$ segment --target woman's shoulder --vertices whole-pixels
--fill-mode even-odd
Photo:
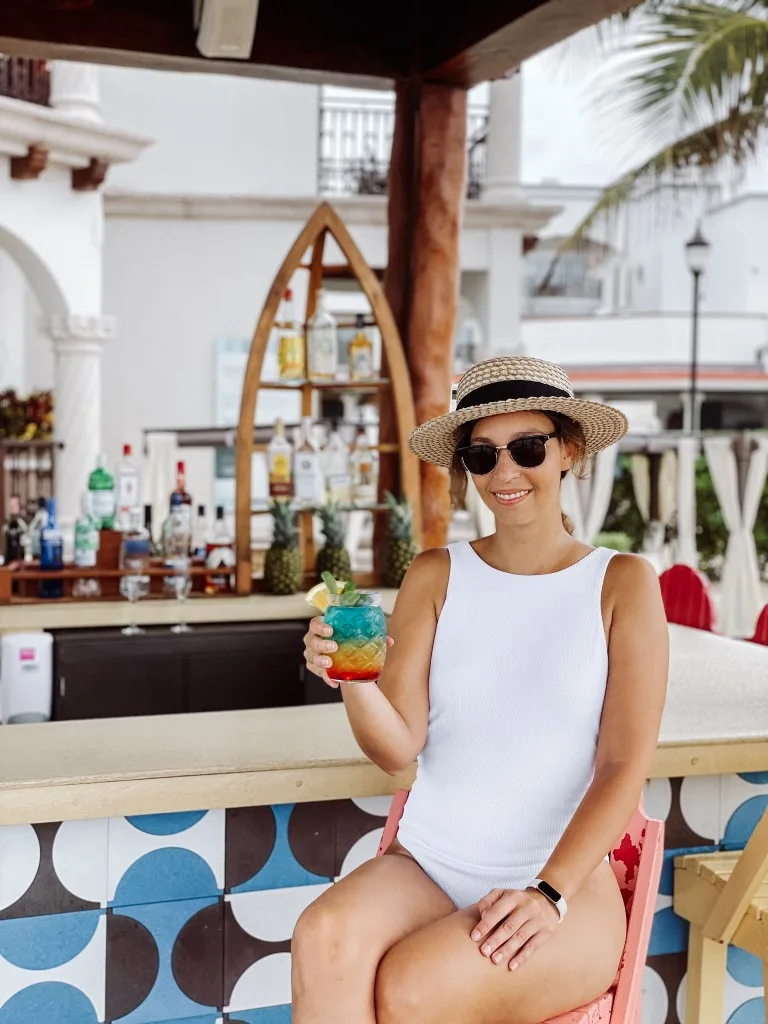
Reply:
[[[439,547],[427,549],[416,555],[411,564],[409,571],[412,575],[441,577],[447,573],[450,567],[450,554],[447,547]]]
[[[606,571],[604,585],[604,593],[612,598],[614,604],[621,604],[642,602],[652,595],[660,596],[660,591],[658,575],[654,567],[648,559],[641,555],[628,553],[616,553],[609,560]]]

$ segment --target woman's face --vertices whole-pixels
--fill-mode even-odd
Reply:
[[[541,465],[532,469],[518,466],[506,450],[499,451],[495,469],[487,475],[472,475],[473,481],[483,501],[500,521],[518,525],[525,525],[546,514],[560,509],[560,493],[561,473],[572,466],[572,455],[555,437],[546,442],[546,457]],[[515,438],[553,433],[554,423],[545,413],[536,411],[522,411],[491,416],[478,421],[472,430],[471,444],[486,443],[495,447],[507,444]]]

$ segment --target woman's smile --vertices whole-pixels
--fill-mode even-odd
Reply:
[[[525,489],[521,490],[510,490],[496,491],[492,492],[495,499],[501,504],[507,507],[519,504],[531,493],[531,489]]]

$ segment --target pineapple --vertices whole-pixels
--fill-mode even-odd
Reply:
[[[328,572],[338,581],[347,581],[352,579],[350,556],[344,546],[344,534],[339,503],[329,501],[317,511],[320,517],[324,539],[324,545],[318,553],[316,563],[316,573],[319,579],[324,572]]]
[[[271,509],[273,521],[273,536],[272,543],[266,554],[264,570],[264,591],[271,594],[282,595],[293,595],[301,589],[303,581],[303,569],[295,521],[295,514],[287,501],[275,500]]]
[[[412,509],[409,503],[397,500],[391,493],[387,492],[385,498],[389,511],[388,523],[389,533],[384,562],[383,575],[385,585],[395,588],[399,587],[411,562],[418,552],[418,547],[413,539]]]

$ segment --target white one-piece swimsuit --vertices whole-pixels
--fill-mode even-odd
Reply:
[[[460,909],[475,903],[494,888],[523,888],[539,875],[574,814],[593,778],[598,734],[607,681],[608,657],[601,607],[603,579],[614,551],[599,547],[565,570],[545,575],[514,575],[495,569],[483,561],[467,541],[449,545],[450,573],[445,603],[438,622],[431,659],[427,743],[418,758],[418,772],[399,825],[398,840]]]

